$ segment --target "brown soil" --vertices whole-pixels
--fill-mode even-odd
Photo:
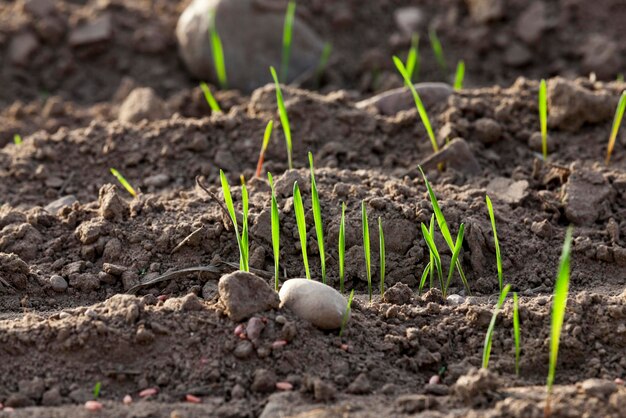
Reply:
[[[252,178],[265,122],[277,118],[274,89],[267,85],[248,97],[234,91],[216,93],[227,114],[213,114],[177,59],[173,27],[186,2],[156,1],[55,2],[62,28],[74,27],[87,18],[110,13],[115,35],[103,49],[73,50],[64,34],[42,40],[37,54],[21,67],[8,62],[8,44],[18,33],[53,30],[23,11],[23,2],[0,3],[0,225],[0,405],[16,408],[11,414],[0,407],[0,416],[57,417],[95,415],[84,408],[95,382],[101,381],[102,416],[336,417],[405,416],[540,417],[544,414],[552,290],[565,229],[574,224],[571,284],[551,416],[620,416],[626,408],[626,388],[612,381],[626,378],[626,161],[622,134],[609,167],[603,163],[613,112],[624,83],[550,78],[550,159],[543,163],[536,144],[538,76],[583,76],[589,69],[580,61],[582,44],[593,34],[603,34],[622,52],[626,47],[618,29],[624,13],[617,0],[548,2],[549,26],[531,60],[521,66],[507,64],[502,56],[515,45],[515,21],[528,2],[510,1],[497,20],[481,26],[469,17],[466,1],[425,1],[422,9],[441,37],[450,64],[464,57],[471,87],[428,109],[439,139],[464,138],[481,169],[476,174],[452,167],[427,172],[454,235],[462,222],[466,229],[462,261],[473,295],[467,295],[455,276],[450,292],[465,298],[459,306],[443,299],[436,289],[419,296],[416,286],[429,256],[418,225],[431,219],[432,209],[417,165],[431,155],[430,143],[414,109],[388,117],[355,107],[355,103],[373,93],[402,85],[387,57],[406,50],[405,40],[394,37],[393,11],[409,2],[300,2],[306,19],[321,33],[332,34],[335,56],[322,92],[284,87],[293,131],[295,170],[287,170],[285,146],[278,128],[269,149],[264,168],[275,175],[281,213],[282,267],[289,277],[304,277],[291,195],[294,180],[301,184],[307,209],[311,204],[306,152],[313,152],[324,221],[330,284],[338,288],[336,252],[341,202],[347,203],[346,287],[357,292],[347,333],[322,332],[285,309],[260,313],[266,325],[254,350],[241,357],[241,343],[217,299],[217,281],[239,258],[233,230],[218,205],[194,184],[197,175],[219,196],[219,168],[223,168],[233,185],[243,173],[250,193],[251,267],[270,283],[273,271],[268,181]],[[521,297],[522,352],[520,377],[515,375],[511,301],[507,302],[497,322],[489,372],[474,370],[481,366],[484,338],[498,292],[493,238],[484,200],[486,192],[493,198],[506,280]],[[387,288],[402,282],[411,288],[410,298],[400,304],[367,300],[359,205],[367,202],[374,260],[378,260],[376,218],[383,219],[387,253]],[[120,104],[134,86],[151,86],[163,99],[169,117],[127,125],[117,120]],[[217,266],[219,273],[192,273],[127,291],[164,273],[193,266]],[[308,210],[309,256],[314,277],[321,276],[312,213]],[[424,40],[421,80],[442,79]],[[143,193],[132,200],[108,173],[113,166]],[[74,194],[76,203],[52,213],[42,209],[57,198]],[[52,288],[51,276],[61,276],[70,286],[59,293]],[[157,387],[159,393],[141,401],[139,391]],[[277,391],[275,382],[290,382],[293,391]],[[12,145],[13,133],[23,134],[23,145]],[[185,402],[187,394],[201,398],[201,404]],[[125,394],[133,395],[133,405],[122,405]],[[234,201],[240,202],[240,187],[233,188]],[[289,344],[273,348],[272,343],[284,338]],[[195,231],[180,249],[177,245]]]

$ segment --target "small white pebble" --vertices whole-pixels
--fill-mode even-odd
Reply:
[[[94,400],[90,400],[85,403],[85,408],[90,411],[98,411],[103,409],[103,404],[99,402]]]
[[[187,394],[186,397],[186,401],[190,403],[193,403],[198,404],[202,402],[201,398],[195,396],[191,394]]]
[[[440,382],[440,376],[438,375],[434,375],[430,378],[429,383],[430,384],[439,384]]]
[[[283,381],[284,382],[278,382],[276,383],[276,387],[278,390],[289,391],[293,389],[293,385],[291,383]]]
[[[130,405],[133,401],[132,397],[128,394],[124,396],[123,401],[122,401],[124,405]]]
[[[281,348],[288,344],[286,340],[277,340],[272,343],[272,348],[276,349],[277,348]]]
[[[158,388],[148,388],[139,392],[139,397],[143,397],[141,398],[152,396],[157,394],[158,392]]]

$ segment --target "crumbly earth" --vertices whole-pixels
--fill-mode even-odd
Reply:
[[[540,34],[550,34],[526,63],[519,58],[534,40],[518,18],[528,2],[470,1],[426,1],[421,9],[440,35],[449,59],[465,58],[471,88],[457,92],[428,108],[440,145],[450,142],[445,171],[438,170],[424,129],[414,108],[387,117],[355,104],[372,93],[401,85],[386,57],[407,49],[392,20],[380,19],[409,2],[299,2],[305,17],[320,33],[332,33],[336,60],[321,91],[290,87],[283,88],[293,131],[295,170],[288,170],[272,85],[260,88],[248,97],[232,90],[215,94],[226,113],[212,115],[201,94],[175,58],[174,24],[186,2],[150,1],[58,2],[55,18],[33,19],[21,1],[0,5],[0,171],[0,416],[50,417],[93,416],[84,406],[96,382],[101,382],[102,416],[231,417],[376,417],[380,416],[477,417],[544,417],[552,291],[565,230],[574,225],[571,284],[550,416],[622,416],[626,403],[626,283],[626,136],[620,134],[610,166],[603,163],[615,105],[625,83],[549,78],[549,159],[542,161],[537,104],[538,81],[516,76],[581,75],[593,69],[601,80],[615,79],[609,57],[599,70],[589,64],[589,34],[606,37],[618,51],[625,47],[612,22],[622,19],[618,1],[530,3],[548,10]],[[329,285],[339,288],[337,249],[341,204],[346,203],[346,289],[355,289],[352,316],[344,335],[316,329],[284,308],[257,313],[264,326],[258,340],[241,340],[217,297],[217,281],[239,261],[233,228],[219,205],[194,183],[197,175],[219,199],[219,169],[223,169],[234,186],[243,174],[250,194],[251,268],[273,285],[269,182],[253,177],[264,126],[272,118],[277,126],[263,167],[274,174],[281,224],[281,268],[288,278],[305,276],[293,208],[292,189],[295,180],[303,192],[308,230],[308,254],[314,279],[321,275],[311,204],[307,151],[313,152],[324,225]],[[423,163],[453,234],[466,225],[461,261],[472,293],[468,294],[455,274],[447,300],[436,288],[419,294],[419,281],[429,256],[419,228],[433,213],[418,166]],[[505,279],[520,296],[522,349],[519,377],[515,373],[511,299],[506,302],[496,324],[489,372],[480,369],[484,339],[498,293],[494,243],[484,195],[493,199]],[[119,122],[120,105],[134,86],[151,86],[162,100],[151,118],[137,123]],[[78,52],[66,40],[66,32],[103,13],[110,15],[115,37]],[[375,297],[368,301],[361,224],[361,201],[366,202],[370,223]],[[49,33],[21,67],[9,62],[9,46],[16,35]],[[382,300],[378,294],[378,217],[382,219],[386,243],[386,289],[393,287]],[[132,199],[110,174],[115,166],[142,193]],[[439,78],[423,38],[423,80]],[[178,274],[156,282],[163,273],[201,265],[212,269]],[[442,236],[435,236],[447,272],[450,255]],[[156,387],[158,393],[141,399],[140,391]],[[233,196],[240,209],[241,188],[233,186]],[[14,132],[24,136],[21,146],[11,144]],[[201,403],[186,402],[189,394],[201,398]],[[121,403],[127,393],[134,399],[131,405]],[[572,45],[564,49],[558,39],[569,39]]]

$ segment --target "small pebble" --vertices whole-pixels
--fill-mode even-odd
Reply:
[[[288,382],[283,381],[281,382],[277,382],[276,385],[276,389],[284,391],[289,391],[293,389],[293,385],[292,384]]]
[[[617,378],[614,380],[615,384],[623,386],[625,385],[625,381],[624,380],[620,378]]]
[[[342,350],[347,352],[349,351],[349,347],[348,344],[341,344],[340,347]]]
[[[66,280],[62,277],[58,275],[54,275],[50,277],[49,282],[51,287],[53,291],[58,293],[62,293],[66,291],[68,287],[68,284]]]
[[[276,315],[275,322],[276,322],[280,324],[285,324],[287,321],[286,317],[282,315],[278,315],[277,317]]]
[[[195,396],[190,394],[187,394],[186,397],[186,401],[190,403],[194,403],[198,404],[202,402],[201,398]]]
[[[440,382],[440,376],[438,375],[433,375],[429,380],[429,384],[433,385],[435,384],[439,384]]]
[[[242,334],[244,334],[244,329],[245,329],[243,324],[238,324],[234,331],[234,335],[240,337],[241,337]]]
[[[124,405],[130,405],[132,402],[133,401],[131,396],[128,394],[124,396],[123,401],[122,401]]]
[[[85,408],[90,411],[98,411],[103,409],[103,404],[97,401],[92,400],[85,402]]]
[[[143,398],[155,395],[158,393],[158,388],[154,387],[156,388],[148,388],[143,390],[139,392],[139,397]]]
[[[246,334],[250,340],[255,341],[259,339],[262,332],[265,326],[262,320],[256,317],[252,317],[248,322],[246,329]]]
[[[272,348],[275,349],[285,347],[283,346],[287,345],[287,341],[285,340],[277,340],[272,343]]]
[[[281,308],[286,307],[299,317],[310,322],[315,326],[322,329],[340,329],[343,320],[343,316],[346,311],[347,304],[347,300],[343,295],[333,288],[315,280],[310,280],[297,278],[288,280],[285,282],[280,290],[279,295],[281,302]]]

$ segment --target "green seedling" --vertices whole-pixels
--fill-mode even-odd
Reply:
[[[327,67],[330,57],[332,50],[332,45],[330,42],[326,42],[323,47],[322,52],[320,56],[320,60],[316,69],[315,76],[315,84],[318,88],[321,84],[322,77]]]
[[[321,213],[321,207],[314,174],[314,170],[313,157],[310,151],[308,155],[310,167],[312,202],[312,206],[314,218],[314,222],[320,257],[322,279],[322,283],[326,284],[326,268],[325,249],[324,242],[323,225]]]
[[[345,269],[345,213],[346,205],[342,201],[341,212],[341,216],[339,229],[338,244],[339,269],[340,291],[343,295],[344,291]]]
[[[409,50],[407,54],[407,58],[405,66],[409,79],[413,83],[414,77],[418,77],[420,65],[419,48],[419,35],[416,33],[414,33],[411,40],[411,45]]]
[[[497,233],[494,213],[492,204],[491,200],[487,194],[486,196],[486,202],[488,210],[492,228],[494,239],[494,243],[496,255],[497,269],[499,287],[499,291],[502,292],[503,288],[503,274],[501,254],[499,244]]]
[[[431,271],[435,271],[441,287],[443,294],[445,291],[445,285],[443,280],[443,276],[441,260],[440,255],[436,246],[434,239],[434,235],[430,233],[430,232],[424,223],[421,223],[421,228],[423,236],[428,247],[431,255],[432,260],[429,264]],[[423,275],[423,280],[425,280],[425,275]],[[447,296],[444,294],[444,298]]]
[[[449,287],[453,274],[454,270],[454,266],[458,265],[458,259],[461,250],[464,237],[464,225],[462,222],[459,227],[455,244],[452,250],[452,255],[446,283],[445,292],[447,295],[447,290]]]
[[[421,294],[425,285],[427,279],[430,275],[430,288],[434,287],[434,274],[435,270],[433,266],[434,266],[434,256],[433,252],[429,250],[429,262],[426,266],[422,275],[418,291],[420,295]],[[434,236],[434,227],[435,219],[434,214],[431,217],[430,223],[428,231],[430,236]]]
[[[362,208],[362,220],[363,242],[364,255],[365,259],[368,288],[369,299],[371,303],[372,297],[371,268],[371,256],[370,247],[369,226],[368,221],[365,201],[362,201],[361,210]]]
[[[347,306],[342,319],[342,323],[339,334],[339,337],[342,337],[344,331],[348,321],[350,315],[351,305],[353,299],[354,293],[354,289],[352,289],[348,300]]]
[[[93,396],[96,401],[99,398],[102,384],[99,380],[95,385],[93,389]]]
[[[14,134],[13,140],[15,145],[18,146],[20,146],[23,142],[21,135],[17,134]]]
[[[238,223],[236,214],[230,190],[230,186],[224,172],[220,169],[220,177],[224,199],[229,216],[230,217],[234,227],[240,255],[240,270],[245,271],[249,271],[248,261],[247,242],[243,238],[243,233],[240,235]],[[247,235],[247,210],[248,206],[247,197],[247,192],[244,185],[242,185],[242,199],[244,212],[243,217],[243,229]]]
[[[209,87],[206,82],[201,82],[200,85],[201,89],[203,92],[206,101],[208,105],[209,105],[213,112],[217,112],[221,113],[222,111],[219,105],[213,95]]]
[[[285,138],[288,154],[288,165],[289,169],[293,169],[292,158],[292,142],[291,131],[288,117],[284,103],[283,95],[282,94],[275,69],[273,67],[269,67],[275,84],[276,92],[277,103],[279,115]]]
[[[383,297],[385,288],[385,244],[384,233],[382,225],[382,221],[381,217],[378,218],[379,240],[379,244],[380,266],[380,290],[381,298]]]
[[[541,134],[542,144],[542,151],[543,159],[546,160],[548,151],[547,138],[547,90],[546,83],[544,79],[542,79],[540,85],[538,99],[539,113]]]
[[[434,152],[439,151],[439,147],[434,134],[428,115],[419,95],[416,90],[412,82],[408,72],[401,60],[396,55],[393,58],[394,63],[404,80],[406,85],[409,87],[413,96],[418,112],[427,132],[433,148]]]
[[[418,166],[426,185],[435,217],[440,230],[443,237],[453,254],[454,254],[455,248],[459,244],[454,242],[444,216],[439,206],[436,196],[421,167],[422,166]],[[455,264],[467,293],[470,294],[470,289],[461,264],[457,259]]]
[[[311,279],[308,260],[307,251],[307,234],[305,216],[304,208],[300,190],[297,182],[294,182],[293,192],[294,208],[297,223],[297,227],[301,245],[303,261],[305,269],[306,277],[309,281]]]
[[[457,65],[455,76],[454,86],[454,90],[458,91],[463,89],[463,84],[465,72],[465,64],[463,60],[460,60]]]
[[[612,154],[615,143],[624,113],[626,109],[626,91],[623,91],[620,97],[615,114],[610,137],[607,149],[606,164],[608,165],[610,161],[611,154]]]
[[[441,70],[444,74],[447,73],[447,63],[444,56],[443,51],[442,45],[437,35],[435,30],[429,30],[429,36],[431,47],[435,56],[437,62]]]
[[[266,126],[263,139],[262,146],[259,156],[255,173],[255,177],[260,177],[264,160],[265,153],[267,149],[273,130],[273,122],[271,119]]]
[[[548,394],[546,402],[546,412],[549,417],[550,413],[550,400],[555,377],[561,333],[563,325],[568,296],[570,275],[570,259],[572,235],[572,228],[568,227],[565,238],[560,259],[553,297],[551,322],[550,343],[549,370],[547,380],[547,390]]]
[[[491,319],[487,332],[485,339],[485,343],[483,351],[482,367],[487,370],[490,357],[492,342],[493,334],[498,313],[499,313],[503,305],[511,286],[510,285],[506,285],[500,294],[499,299],[496,306]]]
[[[274,184],[272,175],[268,171],[267,175],[271,190],[271,220],[272,242],[274,260],[275,276],[275,290],[278,291],[279,283],[279,269],[280,247],[280,237],[279,214]]]
[[[242,208],[243,209],[242,220],[242,233],[241,237],[242,245],[242,249],[244,253],[245,267],[245,271],[249,271],[249,237],[248,214],[248,209],[249,201],[247,189],[244,179],[242,174],[241,179]]]
[[[221,39],[217,31],[216,25],[215,14],[213,13],[210,18],[212,19],[212,24],[209,32],[212,50],[213,61],[219,85],[223,89],[227,89],[227,77],[224,56],[223,47]]]
[[[521,351],[521,346],[520,344],[521,336],[519,318],[519,305],[518,296],[517,292],[514,292],[513,297],[514,297],[513,312],[514,339],[515,345],[515,367],[516,375],[519,376],[519,372],[520,368],[519,364]]]
[[[110,172],[114,175],[119,182],[127,191],[130,194],[134,197],[137,197],[137,194],[135,190],[119,171],[113,168],[110,168]]]
[[[293,27],[296,5],[295,0],[290,0],[287,7],[285,15],[283,31],[282,48],[281,61],[280,74],[282,82],[287,82],[288,72],[288,67],[290,58],[292,39]]]

